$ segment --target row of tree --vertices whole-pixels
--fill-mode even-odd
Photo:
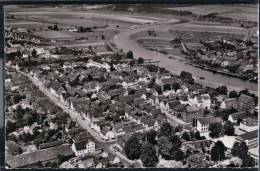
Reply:
[[[223,126],[222,123],[217,123],[211,124],[209,129],[211,132],[209,133],[210,137],[214,138],[218,138],[220,136],[224,134],[230,136],[234,135],[235,128],[234,127],[233,123],[229,121],[226,121]]]
[[[253,167],[255,166],[255,162],[253,158],[250,155],[249,157],[248,151],[248,147],[245,142],[235,142],[231,150],[231,154],[240,158],[241,160],[242,158],[242,166],[240,167]]]
[[[127,158],[132,159],[130,160],[141,159],[145,167],[154,167],[157,165],[158,161],[158,156],[161,155],[161,157],[167,160],[174,160],[179,161],[183,160],[185,156],[183,152],[180,148],[182,143],[181,139],[174,133],[181,131],[181,127],[179,127],[173,128],[168,122],[164,122],[161,126],[158,132],[158,134],[155,130],[151,130],[146,133],[145,137],[145,141],[142,146],[142,143],[137,139],[135,135],[129,138],[124,147],[124,150],[126,154]],[[158,151],[154,150],[157,149],[154,147],[158,147]]]
[[[253,158],[248,154],[248,147],[245,142],[235,142],[231,150],[231,154],[234,156],[239,157],[241,160],[242,158],[242,163],[241,167],[253,167],[255,166],[255,162]],[[211,160],[214,161],[221,161],[225,159],[226,159],[225,153],[227,150],[227,149],[224,144],[220,141],[217,141],[213,147],[212,146],[211,153]]]
[[[147,141],[143,144],[140,143],[136,136],[131,136],[128,140],[125,145],[124,150],[126,154],[127,158],[132,159],[130,160],[141,159],[145,167],[154,167],[156,166],[158,162],[158,158],[154,145]]]

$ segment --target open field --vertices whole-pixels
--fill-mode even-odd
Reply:
[[[98,31],[97,32],[81,33],[74,32],[68,31],[37,31],[33,33],[35,34],[34,35],[42,37],[48,39],[61,39],[59,38],[64,39],[73,38],[86,37],[90,35],[93,36],[99,36],[103,33]]]
[[[44,27],[48,26],[48,24],[40,22],[28,21],[20,21],[12,20],[10,21],[6,21],[6,24],[4,25],[9,26],[23,28],[35,28]]]
[[[39,32],[35,32],[35,35],[46,38],[46,39],[57,38],[70,38],[74,37],[68,34],[65,34],[59,31],[41,31]]]
[[[32,15],[35,17],[34,18],[38,16],[38,17],[51,19],[50,22],[54,21],[53,20],[53,19],[57,19],[61,20],[58,22],[63,22],[70,23],[70,22],[74,23],[78,21],[74,19],[76,18],[85,19],[96,19],[101,18],[105,20],[112,20],[124,22],[129,23],[143,24],[148,23],[152,23],[157,22],[157,20],[153,18],[139,17],[124,15],[119,16],[116,14],[104,14],[94,13],[82,11],[83,12],[77,11],[78,12],[72,11],[62,12],[56,13],[58,12],[51,12],[47,11],[41,12],[36,11],[33,11],[29,12],[10,12],[11,15],[24,15],[24,16],[28,15]],[[69,15],[70,17],[70,21],[67,20],[69,19],[66,19]]]
[[[257,5],[195,5],[197,6],[178,7],[172,7],[167,9],[179,10],[183,10],[190,11],[195,14],[200,15],[206,15],[212,13],[219,13],[221,17],[222,16],[228,17],[236,19],[243,19],[251,21],[258,21]]]

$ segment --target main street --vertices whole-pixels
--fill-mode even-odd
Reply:
[[[31,76],[22,71],[16,69],[17,72],[25,76],[32,81],[33,84],[44,94],[56,105],[60,107],[64,112],[68,113],[71,118],[71,119],[76,120],[79,125],[90,133],[91,136],[97,141],[98,145],[104,149],[104,151],[108,152],[111,154],[118,156],[118,158],[128,166],[135,167],[140,167],[141,165],[138,161],[134,161],[127,159],[127,157],[120,152],[115,150],[113,147],[114,143],[115,145],[116,140],[114,140],[106,141],[101,138],[100,134],[99,134],[90,127],[90,125],[87,120],[84,120],[79,113],[73,110],[69,109],[69,107],[59,101],[59,99],[57,98],[44,88],[40,82],[38,82]]]

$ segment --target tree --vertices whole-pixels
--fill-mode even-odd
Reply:
[[[53,30],[59,30],[57,23],[55,25],[54,23]]]
[[[240,158],[243,160],[243,158],[247,155],[248,151],[248,147],[245,142],[240,142],[242,143],[238,142],[235,142],[231,150],[231,154]]]
[[[171,151],[171,160],[173,160],[180,161],[184,159],[184,154],[182,150],[180,149],[174,149],[174,147]]]
[[[155,77],[152,77],[150,81],[148,83],[148,88],[153,88],[155,85]]]
[[[255,165],[255,161],[252,157],[247,154],[248,155],[244,156],[243,160],[242,158],[242,163],[241,167],[254,167]]]
[[[181,71],[180,77],[181,79],[182,80],[188,83],[193,84],[194,82],[194,80],[191,73],[185,71]]]
[[[58,166],[59,165],[55,162],[50,162],[50,161],[46,163],[45,166],[45,167],[50,168],[57,168]]]
[[[6,133],[8,134],[14,131],[15,131],[16,127],[15,123],[14,123],[9,120],[7,120],[6,125]]]
[[[139,63],[137,64],[141,64],[144,63],[144,59],[141,57],[139,57],[137,61]]]
[[[181,125],[177,125],[179,126],[176,126],[174,132],[175,130],[175,133],[182,131],[183,129]]]
[[[172,127],[169,122],[163,122],[159,130],[159,134],[157,135],[161,136],[165,136],[167,137],[171,134],[172,130]]]
[[[248,155],[248,147],[245,142],[235,142],[231,150],[231,154],[238,157],[243,160],[242,165],[242,167],[253,167],[255,164],[254,159]]]
[[[243,89],[245,90],[241,90],[239,93],[239,96],[242,94],[252,97],[254,100],[255,104],[258,104],[258,97],[254,94],[250,93],[248,89]]]
[[[224,133],[229,136],[235,135],[234,134],[235,129],[232,122],[228,121],[226,121],[223,128],[224,129]]]
[[[237,119],[237,125],[239,126],[242,120],[240,117],[238,118]]]
[[[209,129],[210,129],[211,132],[209,133],[210,137],[215,138],[219,137],[220,132],[221,134],[222,128],[222,124],[220,123],[215,123],[211,124]]]
[[[16,104],[20,102],[22,98],[23,97],[19,94],[15,94],[13,97],[13,101],[15,105]]]
[[[191,139],[190,134],[189,136],[188,132],[185,131],[182,135],[182,139],[187,140],[185,141],[190,141]]]
[[[131,50],[127,52],[126,57],[126,58],[131,59],[133,59],[134,55],[133,57],[133,52]]]
[[[156,144],[157,143],[155,137],[156,139],[157,133],[156,131],[152,129],[153,130],[148,131],[147,134],[147,141],[152,144]]]
[[[180,139],[177,135],[174,135],[170,136],[170,141],[175,149],[180,148],[182,143]]]
[[[238,98],[238,93],[235,91],[233,90],[229,92],[229,98]]]
[[[221,141],[217,141],[213,147],[212,146],[211,153],[211,159],[214,161],[221,161],[225,159],[225,152],[227,148],[225,146]]]
[[[34,122],[33,119],[32,115],[29,114],[31,113],[26,113],[23,117],[24,125],[30,125]]]
[[[202,146],[201,151],[204,153],[206,153],[206,150],[204,146]]]
[[[24,111],[20,105],[18,105],[15,112],[15,118],[18,122],[19,121],[23,118],[24,112]]]
[[[228,91],[226,86],[221,86],[219,87],[218,87],[215,89],[217,93],[223,95],[227,95],[227,93]]]
[[[170,158],[170,152],[173,147],[172,143],[171,143],[167,137],[163,136],[161,136],[158,140],[158,151],[160,155],[162,155],[163,158],[167,160],[171,159]]]
[[[140,151],[141,145],[138,140],[135,136],[131,136],[126,143],[124,149],[125,152],[127,157],[128,158],[132,160],[139,159],[140,157]]]
[[[143,144],[141,148],[141,155],[140,157],[142,162],[145,167],[155,167],[157,164],[159,160],[158,159],[157,154],[156,156],[156,151],[153,145],[147,142]]]
[[[36,58],[37,56],[37,52],[34,48],[31,54],[32,56],[32,57]]]
[[[161,95],[162,94],[162,90],[160,86],[159,85],[155,85],[155,87],[154,87],[158,94]]]
[[[198,140],[202,139],[201,138],[200,132],[198,131],[196,131],[195,134],[195,138]]]

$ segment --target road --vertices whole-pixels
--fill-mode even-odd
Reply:
[[[179,125],[185,127],[189,125],[189,124],[180,119],[173,115],[166,113],[165,113],[167,120],[173,127],[175,127]]]
[[[154,30],[162,28],[166,28],[173,29],[174,25],[169,25],[169,22],[163,21],[165,22],[159,22],[152,24],[144,24],[137,27],[131,28],[121,32],[115,35],[113,39],[113,43],[119,48],[126,52],[131,50],[136,58],[141,57],[152,60],[156,61],[160,61],[158,65],[170,71],[178,74],[184,70],[189,72],[193,74],[193,76],[197,78],[204,77],[206,80],[195,79],[195,82],[199,83],[203,85],[215,88],[219,86],[226,85],[229,90],[234,90],[239,91],[246,88],[250,90],[252,93],[257,94],[257,84],[252,82],[229,76],[215,73],[205,70],[189,65],[185,65],[185,61],[182,61],[169,59],[168,55],[153,51],[144,48],[139,45],[136,41],[131,39],[131,35],[144,31],[150,30]],[[175,25],[179,25],[177,20],[175,21],[171,21],[171,23],[175,23]],[[173,55],[169,55],[179,59],[183,57]],[[236,31],[234,28],[234,34]],[[192,30],[192,28],[189,29]]]
[[[69,109],[69,107],[64,104],[60,102],[60,100],[53,95],[40,84],[40,82],[38,82],[31,76],[30,75],[18,70],[17,71],[25,76],[31,80],[37,88],[49,98],[52,102],[58,106],[64,111],[69,114],[72,119],[77,121],[81,127],[87,130],[90,134],[92,136],[98,141],[101,142],[108,142],[108,141],[103,140],[99,134],[91,128],[89,123],[87,120],[83,120],[80,114],[74,110]],[[117,140],[110,140],[109,142],[115,142]]]
[[[59,99],[58,99],[47,90],[38,82],[31,76],[19,70],[15,70],[19,73],[25,76],[32,81],[33,84],[44,94],[56,105],[60,107],[64,112],[68,113],[70,117],[74,120],[76,120],[79,125],[90,133],[91,136],[97,141],[98,145],[104,149],[104,151],[105,151],[111,154],[118,156],[122,162],[123,162],[128,166],[136,167],[140,167],[140,163],[139,162],[130,160],[120,152],[113,149],[113,145],[115,144],[116,140],[112,140],[108,141],[103,140],[99,134],[90,127],[90,125],[87,120],[83,120],[79,113],[75,111],[68,108],[69,107],[59,101]]]

